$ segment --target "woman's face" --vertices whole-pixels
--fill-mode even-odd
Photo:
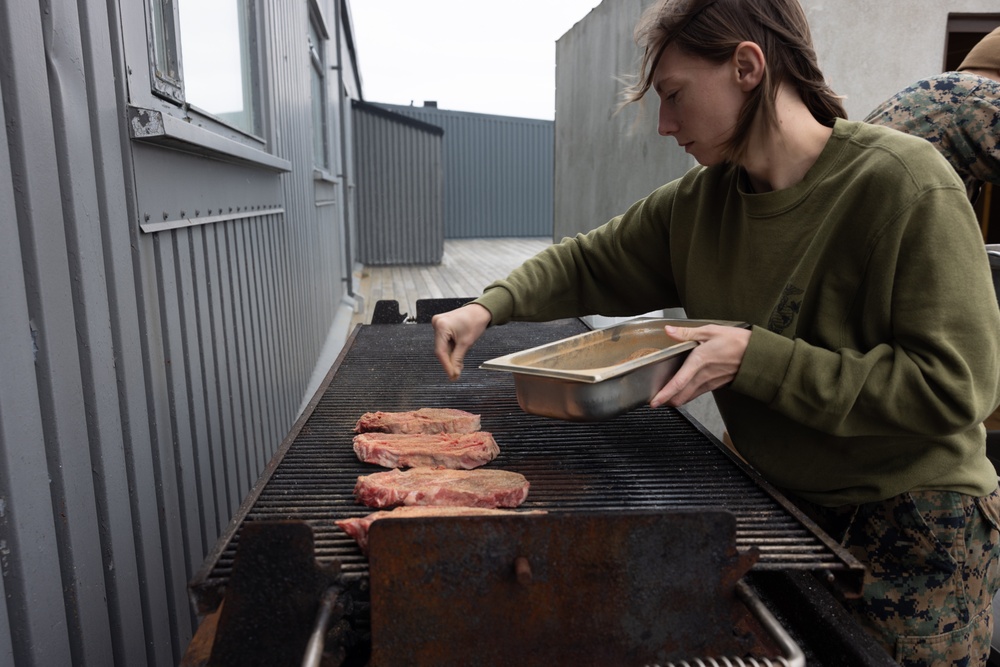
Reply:
[[[722,147],[732,135],[741,109],[747,97],[741,86],[738,69],[732,61],[718,65],[702,58],[686,54],[672,43],[664,51],[654,71],[651,85],[659,98],[658,131],[661,136],[672,136],[682,148],[704,166],[710,166],[724,162]]]

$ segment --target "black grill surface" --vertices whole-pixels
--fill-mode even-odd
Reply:
[[[522,473],[530,482],[530,493],[522,508],[564,512],[712,508],[729,509],[737,518],[737,548],[757,548],[761,554],[754,570],[825,570],[828,577],[860,577],[861,568],[782,497],[681,410],[645,407],[605,422],[569,422],[526,414],[518,407],[512,375],[478,368],[483,361],[586,331],[585,325],[576,319],[545,323],[513,323],[489,329],[469,353],[461,379],[451,383],[433,355],[433,332],[429,324],[362,325],[356,328],[336,364],[193,581],[191,589],[200,612],[212,611],[221,600],[244,522],[288,519],[305,521],[314,529],[317,561],[339,561],[346,578],[367,579],[367,560],[353,540],[333,524],[335,519],[365,515],[373,510],[357,504],[352,493],[357,477],[383,469],[357,460],[352,448],[353,426],[364,411],[406,411],[422,407],[450,407],[481,414],[482,429],[493,433],[501,452],[488,466]]]

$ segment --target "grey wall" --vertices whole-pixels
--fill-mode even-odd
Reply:
[[[444,130],[443,144],[445,238],[550,237],[553,229],[553,121],[454,111],[428,106],[421,107],[380,104],[385,109],[440,127]]]
[[[621,76],[632,71],[637,49],[631,39],[633,27],[648,0],[605,0],[556,42],[555,172],[554,177],[554,240],[593,229],[626,210],[631,204],[695,164],[673,141],[666,141],[655,134],[655,106],[648,103],[643,116],[636,104],[616,114],[621,88]]]
[[[324,358],[345,336],[350,317],[351,173],[334,135],[333,164],[327,173],[313,170],[305,1],[261,0],[257,5],[262,34],[265,119],[257,164],[187,149],[183,143],[132,138],[129,105],[171,113],[168,102],[149,96],[143,2],[0,2],[0,292],[0,661],[1,665],[177,665],[196,625],[185,586],[294,421]],[[342,69],[328,77],[335,136],[350,137],[350,109],[342,107],[341,82],[355,97],[360,93],[348,30],[335,39],[342,15],[335,0],[317,2],[330,28],[329,65],[346,53]],[[178,223],[170,230],[147,227],[164,220]],[[180,130],[199,130],[197,118]]]
[[[390,111],[378,106],[356,101],[352,106],[354,110],[354,154],[357,167],[358,261],[368,265],[440,264],[444,249],[443,177],[442,160],[442,130],[438,127]]]

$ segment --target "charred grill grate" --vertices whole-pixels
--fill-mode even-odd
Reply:
[[[761,554],[754,570],[827,570],[832,575],[861,577],[855,566],[793,507],[678,410],[642,408],[607,422],[583,423],[565,422],[526,414],[518,407],[511,374],[477,368],[487,359],[587,331],[577,319],[542,324],[515,323],[489,329],[466,358],[466,370],[459,381],[449,382],[433,355],[432,329],[426,324],[370,325],[357,328],[327,380],[276,456],[191,585],[200,612],[209,612],[217,606],[229,575],[243,522],[292,519],[305,521],[314,529],[317,559],[321,562],[339,561],[347,578],[367,579],[368,563],[353,540],[334,526],[334,519],[366,515],[370,510],[355,503],[353,489],[357,476],[382,469],[356,460],[352,447],[353,425],[363,412],[377,410],[407,410],[422,407],[453,407],[481,414],[483,429],[493,432],[502,452],[489,466],[523,473],[532,485],[524,509],[542,509],[561,512],[709,508],[729,509],[737,517],[737,548],[758,548]]]

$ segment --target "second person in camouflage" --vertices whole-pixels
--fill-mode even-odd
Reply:
[[[886,126],[927,139],[945,156],[965,182],[970,201],[975,201],[984,183],[1000,184],[1000,27],[981,39],[956,70],[920,80],[886,100],[867,116],[866,122]]]

